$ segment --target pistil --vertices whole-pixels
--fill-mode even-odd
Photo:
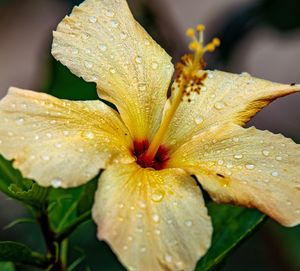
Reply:
[[[204,52],[210,52],[214,51],[216,47],[220,45],[220,39],[215,38],[205,46],[203,44],[203,33],[205,29],[204,25],[198,25],[197,28],[198,38],[196,37],[194,29],[190,28],[187,30],[186,35],[192,39],[192,40],[188,48],[195,53],[193,54],[186,55],[182,57],[181,62],[177,63],[176,68],[176,77],[174,85],[172,88],[171,96],[168,100],[165,109],[161,124],[154,137],[148,149],[145,153],[143,159],[149,163],[153,161],[160,146],[163,141],[169,126],[174,116],[176,111],[185,95],[190,95],[186,88],[194,81],[200,88],[207,74],[203,69],[205,68],[205,63],[203,59]],[[200,93],[199,89],[196,93]]]

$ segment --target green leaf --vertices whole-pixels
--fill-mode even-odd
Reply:
[[[36,221],[32,219],[28,218],[19,218],[21,219],[17,219],[10,223],[4,227],[4,230],[7,230],[12,228],[17,225],[24,223],[35,223]]]
[[[3,271],[15,271],[14,265],[10,262],[0,262],[0,270]]]
[[[36,209],[40,209],[44,204],[47,199],[48,195],[48,189],[40,186],[32,180],[24,179],[23,182],[25,188],[20,188],[19,186],[15,184],[11,184],[8,188],[9,192],[10,192],[9,196],[22,202]]]
[[[264,221],[265,215],[254,209],[250,209],[228,205],[219,205],[215,203],[209,203],[208,206],[209,213],[212,218],[214,233],[211,247],[208,252],[200,261],[197,266],[196,271],[202,271],[213,270],[232,250],[260,224]]]
[[[37,252],[32,251],[32,250],[23,244],[15,242],[9,241],[3,241],[1,242],[0,243],[0,261],[10,261],[16,263],[23,264],[27,264],[40,267],[44,267],[48,266],[48,261],[46,257],[41,254]]]
[[[70,189],[51,189],[49,196],[49,205],[51,209],[49,212],[50,221],[51,225],[56,232],[69,225],[77,216],[77,205],[81,194],[83,190],[83,186],[78,187]]]
[[[94,195],[96,191],[98,183],[99,176],[98,175],[94,178],[84,186],[84,189],[80,197],[77,207],[77,212],[78,216],[79,216],[90,210],[91,210],[92,207],[94,202]]]

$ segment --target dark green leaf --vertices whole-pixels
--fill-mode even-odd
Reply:
[[[79,201],[77,207],[77,212],[78,216],[79,216],[88,211],[91,210],[92,207],[94,202],[94,195],[96,191],[97,187],[98,181],[99,176],[97,176],[85,185]]]
[[[3,271],[15,271],[14,265],[10,262],[0,262],[0,270]]]
[[[25,179],[24,178],[23,183],[25,186],[25,188],[21,189],[18,185],[14,184],[11,184],[8,189],[10,193],[10,195],[9,196],[33,207],[37,209],[41,208],[47,199],[48,193],[48,189],[40,186],[36,183],[35,182],[30,180]]]
[[[17,219],[5,226],[4,229],[6,230],[10,229],[15,226],[23,223],[35,223],[36,221],[32,219],[26,218],[19,218],[21,219]]]
[[[10,261],[16,263],[27,264],[35,266],[44,267],[48,266],[48,261],[46,257],[41,254],[37,252],[32,251],[32,250],[23,244],[15,242],[9,241],[4,241],[0,242],[0,261]]]
[[[211,247],[207,254],[202,259],[197,266],[196,271],[203,271],[212,270],[246,237],[263,221],[265,216],[256,210],[228,205],[219,205],[215,203],[209,203],[208,206],[209,213],[212,218],[214,233]]]

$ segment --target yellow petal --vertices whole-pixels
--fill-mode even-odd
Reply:
[[[210,245],[212,230],[211,222],[202,198],[201,192],[194,180],[181,169],[167,169],[158,171],[141,168],[135,164],[114,165],[105,170],[100,179],[93,209],[93,217],[98,226],[98,238],[107,241],[128,270],[160,271],[171,270],[178,271],[182,270],[193,271],[197,261],[207,250]]]
[[[86,0],[78,7],[74,8],[71,15],[67,17],[59,24],[54,36],[52,51],[54,57],[63,63],[75,74],[82,77],[87,81],[96,82],[100,97],[111,102],[116,105],[125,123],[134,138],[142,139],[152,136],[160,122],[163,106],[166,100],[166,94],[173,71],[173,67],[167,54],[144,30],[134,19],[125,0],[106,0],[102,1],[92,0]]]
[[[296,144],[290,139],[284,137],[280,134],[276,135],[266,131],[261,131],[254,128],[244,129],[237,125],[232,124],[208,129],[181,147],[174,153],[170,162],[169,166],[174,167],[183,167],[191,173],[196,175],[203,188],[209,192],[213,199],[219,202],[231,202],[251,207],[255,207],[267,214],[285,226],[293,226],[300,223],[300,146]]]
[[[117,113],[100,101],[92,101],[80,102],[60,100],[49,95],[30,91],[11,88],[6,97],[0,101],[0,152],[8,159],[14,159],[14,166],[22,171],[24,176],[35,179],[40,185],[47,186],[51,185],[65,187],[77,186],[87,181],[97,174],[100,168],[105,167],[108,162],[117,159],[126,162],[132,161],[129,149],[131,142],[127,131]]]
[[[293,86],[276,83],[252,77],[248,73],[243,73],[239,75],[220,71],[208,71],[208,76],[201,88],[200,94],[192,93],[189,97],[191,102],[184,101],[179,106],[172,122],[165,140],[166,144],[175,143],[174,147],[178,146],[202,130],[214,124],[221,124],[230,122],[243,125],[260,110],[276,98],[290,94],[300,90],[300,85]]]

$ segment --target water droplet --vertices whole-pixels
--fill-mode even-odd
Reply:
[[[173,220],[172,219],[168,219],[167,222],[169,224],[173,224]]]
[[[128,248],[128,246],[124,245],[123,248],[123,250],[127,250]]]
[[[219,164],[217,165],[223,165],[224,164],[224,160],[220,159],[220,161],[219,159],[217,163]]]
[[[243,157],[243,155],[241,154],[238,154],[234,155],[234,158],[237,159],[242,159]]]
[[[35,135],[34,138],[35,140],[39,140],[40,136],[39,138],[39,135]]]
[[[58,148],[61,148],[62,146],[62,144],[61,143],[57,143],[54,145]]]
[[[136,63],[140,64],[141,62],[142,64],[142,58],[139,56],[138,55],[135,59]]]
[[[292,202],[288,200],[286,203],[289,207],[290,206],[292,205]]]
[[[300,214],[300,209],[298,209],[296,210],[295,211],[296,214]]]
[[[250,170],[254,169],[256,167],[252,164],[247,164],[245,167]]]
[[[62,184],[62,180],[58,178],[56,178],[52,180],[51,183],[52,187],[55,188],[59,188],[61,185]]]
[[[49,155],[45,154],[43,156],[42,154],[42,159],[45,161],[49,161],[50,159]]]
[[[155,231],[154,231],[156,235],[160,235],[161,231],[159,229],[155,229]]]
[[[264,156],[269,156],[269,153],[271,153],[267,150],[263,150],[262,153]]]
[[[89,20],[91,23],[96,23],[97,22],[97,18],[95,16],[91,16],[90,15]]]
[[[280,174],[276,171],[274,171],[270,174],[274,177],[280,176],[278,175]]]
[[[152,218],[154,222],[159,222],[160,219],[159,216],[160,215],[154,214],[153,213]]]
[[[144,208],[142,209],[146,208],[146,204],[145,201],[141,200],[140,202],[139,200],[139,204],[140,208]]]
[[[119,22],[115,20],[113,20],[111,21],[111,25],[113,28],[117,28],[119,26]]]
[[[214,107],[219,110],[220,110],[224,108],[225,108],[225,106],[224,102],[220,101],[219,101],[215,103]]]
[[[24,119],[22,118],[18,118],[16,121],[16,122],[18,125],[22,125],[24,123]]]
[[[133,238],[132,236],[128,236],[127,240],[128,239],[130,242],[131,240],[132,242]]]
[[[156,70],[158,67],[158,63],[156,62],[152,62],[151,66],[153,70]]]
[[[194,223],[190,220],[187,220],[184,222],[186,226],[191,227],[193,224]]]
[[[66,136],[70,135],[69,134],[69,131],[63,131],[63,135]]]
[[[93,139],[94,137],[94,133],[90,131],[88,131],[84,133],[84,136],[89,139]]]
[[[240,72],[240,77],[249,77],[250,75],[250,74],[246,72],[242,72],[241,74]]]
[[[165,261],[169,263],[171,263],[173,259],[171,255],[166,255],[165,257]]]
[[[85,67],[89,69],[93,67],[93,63],[88,61],[85,61],[84,63]]]
[[[104,52],[105,51],[107,50],[107,46],[104,44],[100,44],[99,47],[100,50]]]
[[[126,39],[127,35],[125,32],[121,32],[120,34],[120,38],[123,40]]]
[[[146,89],[146,84],[144,83],[139,83],[138,86],[139,91],[145,91]]]
[[[104,137],[104,142],[109,143],[110,141],[110,140],[107,136],[105,139]]]
[[[111,10],[106,10],[105,13],[106,16],[111,18],[116,14]]]
[[[80,51],[76,48],[73,48],[71,52],[72,52],[73,55],[77,55],[79,52]]]
[[[283,160],[282,159],[282,157],[280,156],[276,156],[276,160],[279,161]]]
[[[146,247],[141,247],[140,251],[143,252],[147,251],[146,250]]]
[[[120,203],[119,206],[120,209],[124,208],[124,204],[122,203]]]
[[[210,71],[208,74],[208,78],[210,79],[214,77],[214,76]]]
[[[88,33],[84,32],[82,35],[83,39],[88,39],[90,36]]]
[[[164,196],[164,192],[157,190],[152,194],[151,198],[153,201],[158,202],[162,201],[162,200]]]
[[[110,73],[115,74],[116,72],[117,71],[113,68],[111,68],[109,69]]]
[[[56,124],[57,121],[56,120],[52,120],[51,119],[50,124]]]
[[[233,137],[232,141],[233,139],[233,142],[239,142],[239,138],[237,137]]]
[[[150,45],[150,41],[146,39],[144,43],[147,47],[148,46]]]
[[[200,116],[196,117],[195,120],[196,124],[201,124],[203,122],[203,118]]]

